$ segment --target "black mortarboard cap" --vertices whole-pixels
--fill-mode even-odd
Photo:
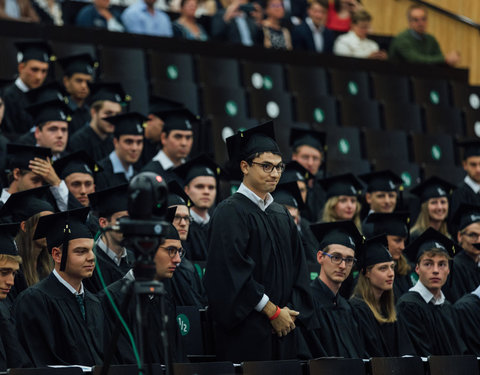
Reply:
[[[410,190],[411,193],[419,197],[421,202],[422,203],[432,198],[446,197],[449,198],[456,186],[452,184],[447,181],[436,176],[432,176],[416,186]]]
[[[286,205],[300,209],[302,209],[305,207],[305,203],[304,203],[299,189],[296,181],[286,183],[278,184],[275,191],[272,194],[275,202],[284,205]]]
[[[373,223],[373,234],[375,235],[384,234],[388,235],[404,237],[408,237],[409,232],[410,216],[409,212],[395,212],[391,213],[372,213],[367,216],[366,223]]]
[[[361,193],[362,185],[360,181],[351,173],[334,176],[319,181],[321,185],[326,192],[326,198],[328,199],[335,196],[339,196],[343,195],[348,196],[356,196]]]
[[[173,221],[177,210],[177,206],[176,205],[167,208],[167,212],[165,217],[165,221],[166,221],[173,224]]]
[[[48,250],[51,252],[52,248],[63,245],[62,256],[60,270],[64,272],[68,255],[68,244],[70,240],[81,238],[92,238],[92,235],[86,223],[86,222],[90,207],[83,207],[83,208],[61,212],[54,214],[41,217],[39,220],[33,239],[46,238]]]
[[[152,95],[149,99],[149,113],[154,114],[160,117],[166,112],[171,110],[183,108],[185,106],[181,103],[168,98],[157,96]]]
[[[280,150],[275,140],[274,126],[272,120],[258,126],[245,130],[240,130],[234,135],[227,138],[226,141],[229,159],[233,161],[241,161],[256,153],[268,152],[275,153],[280,153]]]
[[[19,228],[19,223],[10,223],[6,224],[0,224],[0,254],[5,255],[17,256],[19,255],[17,246],[15,242],[15,236],[17,235]]]
[[[58,100],[54,100],[46,102],[39,103],[26,107],[26,111],[31,115],[34,120],[34,124],[37,125],[50,121],[63,121],[70,122],[71,118],[72,112],[70,108],[65,102]]]
[[[358,177],[362,180],[367,184],[367,192],[382,191],[395,191],[404,181],[396,174],[389,170],[384,170],[382,171],[377,171],[361,175]]]
[[[89,83],[90,95],[88,99],[89,103],[93,103],[97,101],[104,101],[106,100],[118,103],[122,105],[130,101],[131,101],[131,97],[125,93],[123,87],[120,83],[106,82],[98,82],[94,83]]]
[[[282,174],[279,184],[285,183],[293,181],[305,181],[311,178],[310,172],[306,169],[300,164],[296,161],[292,160],[286,164],[284,172]]]
[[[56,59],[49,44],[43,41],[27,41],[21,42],[14,43],[18,51],[17,54],[17,63],[26,62],[32,60],[36,60],[47,63]]]
[[[39,87],[31,90],[26,93],[27,99],[30,105],[47,102],[54,101],[62,101],[68,104],[67,94],[64,87],[57,82],[50,82]]]
[[[466,140],[458,141],[458,145],[464,149],[463,156],[463,160],[465,160],[469,157],[476,156],[480,156],[480,139],[468,139]]]
[[[452,225],[456,228],[457,231],[460,231],[464,229],[468,226],[473,223],[480,222],[480,206],[465,203],[461,203],[457,210],[453,214],[451,221]]]
[[[28,219],[38,213],[45,211],[55,212],[55,200],[49,189],[49,185],[45,185],[40,187],[26,190],[12,194],[0,209],[1,222],[20,222]]]
[[[93,59],[91,55],[87,53],[82,53],[84,54],[73,55],[57,59],[63,69],[64,75],[70,76],[76,73],[80,73],[94,76],[95,70],[98,66],[98,62]]]
[[[168,132],[174,130],[189,131],[193,130],[193,123],[200,120],[199,116],[194,114],[189,110],[185,108],[178,108],[162,112],[161,117],[164,122],[163,132]]]
[[[170,223],[166,223],[166,225],[164,224],[162,224],[162,236],[164,239],[179,240],[180,240],[180,238],[177,229]]]
[[[145,124],[148,118],[141,114],[137,112],[130,112],[128,113],[124,113],[114,116],[104,118],[103,120],[109,122],[115,126],[114,134],[116,138],[117,137],[128,134],[129,135],[144,135]]]
[[[76,152],[75,152],[56,160],[53,164],[53,166],[59,178],[63,180],[68,176],[73,173],[84,173],[89,175],[94,176],[94,174],[103,170],[85,151],[81,150]]]
[[[406,248],[404,252],[409,259],[413,262],[417,263],[422,254],[432,249],[437,249],[443,251],[452,258],[461,248],[457,245],[450,239],[434,229],[430,227],[410,244]]]
[[[29,170],[29,161],[34,159],[36,157],[44,159],[50,158],[52,157],[52,153],[50,148],[32,146],[28,145],[16,144],[9,143],[11,144],[7,144],[7,169],[11,171],[15,168]]]
[[[176,180],[173,180],[167,183],[168,191],[167,203],[168,207],[180,205],[184,205],[188,207],[194,206],[190,198],[185,192],[184,190]]]
[[[313,130],[309,130],[297,128],[291,128],[290,134],[289,143],[292,149],[295,149],[300,146],[305,145],[312,147],[322,152],[324,151],[326,133]]]
[[[205,154],[202,154],[173,169],[173,172],[181,178],[186,186],[192,179],[201,176],[210,176],[216,178],[220,177],[223,173],[223,171],[217,163]]]
[[[366,240],[362,246],[361,245],[358,252],[356,255],[358,262],[357,267],[365,272],[367,267],[377,264],[387,262],[394,261],[388,249],[388,241],[385,234],[381,234]]]
[[[117,212],[124,211],[128,211],[128,184],[122,184],[89,194],[88,196],[91,208],[97,213],[99,217],[108,217]]]
[[[328,245],[335,244],[346,246],[356,251],[363,242],[364,238],[360,233],[353,221],[349,220],[350,221],[342,221],[323,223],[319,223],[311,224],[310,227],[315,236],[319,242],[320,251],[321,250],[325,249]]]

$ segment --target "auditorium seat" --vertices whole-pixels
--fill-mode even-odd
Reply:
[[[370,363],[371,375],[388,375],[397,374],[420,375],[425,375],[424,366],[421,357],[386,357],[384,358],[371,358]]]
[[[275,361],[258,361],[244,362],[241,364],[242,370],[243,375],[276,375],[280,374],[297,375],[302,375],[301,365],[299,361],[295,360],[279,360]]]
[[[267,91],[259,90],[250,90],[249,92],[251,116],[252,117],[262,121],[281,119],[285,122],[289,122],[293,121],[292,97],[289,93],[278,90]]]
[[[130,375],[138,373],[138,365],[114,365],[109,368],[108,375]],[[152,375],[163,375],[164,373],[163,369],[161,364],[152,364],[151,368],[153,373]],[[102,370],[102,366],[94,366],[92,370],[92,375],[101,375]]]
[[[245,87],[254,90],[277,91],[286,90],[285,77],[283,67],[281,64],[246,61],[242,63],[243,82]]]
[[[330,72],[332,94],[341,97],[354,97],[358,99],[368,99],[372,98],[368,74],[363,71],[359,71],[351,70],[351,71],[331,69]]]
[[[19,368],[17,369],[9,369],[7,373],[10,375],[82,375],[83,373],[82,368]]]
[[[409,157],[408,140],[405,132],[398,130],[388,130],[366,129],[364,131],[366,158],[373,164],[380,160],[400,160],[404,162],[409,162]]]
[[[453,140],[449,135],[441,134],[434,135],[420,134],[413,134],[412,138],[414,161],[420,164],[430,164],[446,166],[450,165],[451,166],[455,165],[455,158]]]
[[[297,93],[303,97],[310,96],[318,97],[328,95],[329,93],[327,73],[324,68],[313,66],[306,66],[286,65],[288,88],[291,93]]]
[[[429,375],[479,375],[479,365],[478,361],[476,357],[472,355],[473,356],[431,356],[428,358],[429,370],[430,370]]]
[[[380,104],[375,100],[368,100],[353,98],[345,98],[340,101],[341,124],[345,126],[353,126],[362,128],[379,129],[382,127],[381,112]]]
[[[447,80],[437,79],[423,79],[415,77],[412,80],[414,99],[416,103],[421,105],[426,104],[430,104],[440,106],[450,106],[449,86]]]
[[[479,138],[480,136],[480,111],[476,111],[471,109],[466,109],[465,112],[465,116],[466,134],[468,138]]]
[[[362,159],[362,149],[360,139],[361,134],[359,129],[351,127],[321,127],[317,125],[313,125],[313,130],[324,131],[327,133],[326,140],[328,149],[327,154],[328,158],[337,159]]]
[[[237,60],[229,58],[220,58],[199,56],[197,60],[198,82],[206,87],[212,87],[210,86],[218,87],[241,88],[241,78],[239,65]]]
[[[165,81],[168,82],[195,82],[195,76],[193,56],[183,53],[176,53],[160,52],[156,50],[150,50],[147,55],[148,61],[150,82],[155,86],[159,82]]]
[[[371,75],[374,92],[374,98],[379,101],[384,102],[409,103],[412,101],[411,95],[411,91],[408,77],[403,75],[390,75],[373,73]]]
[[[334,97],[323,95],[310,95],[309,91],[304,91],[297,94],[295,98],[294,97],[296,112],[296,117],[298,121],[313,123],[316,123],[327,126],[335,125],[339,125],[338,114],[337,101]]]
[[[406,160],[404,160],[400,159],[377,159],[373,166],[375,171],[390,170],[402,178],[404,187],[408,188],[412,187],[421,182],[421,169],[419,165],[415,163],[410,163]]]
[[[425,179],[432,176],[438,176],[445,179],[451,183],[455,185],[459,185],[464,179],[466,175],[465,171],[462,167],[446,165],[433,165],[427,164],[423,166]]]
[[[180,330],[183,347],[186,355],[202,355],[206,354],[205,352],[203,336],[203,330],[201,318],[201,314],[197,306],[176,306],[176,320]]]
[[[186,82],[168,82],[164,81],[158,83],[153,89],[153,93],[160,96],[169,98],[184,104],[187,108],[195,114],[201,114],[200,107],[198,89],[196,83]]]
[[[450,81],[453,102],[454,106],[460,109],[464,109],[477,110],[480,108],[480,86],[471,86],[464,82],[454,81]]]
[[[425,121],[427,134],[448,134],[462,138],[465,136],[465,128],[464,121],[461,110],[457,108],[444,106],[439,106],[425,105]]]
[[[422,117],[422,113],[421,108],[418,104],[412,103],[384,102],[383,106],[385,121],[385,128],[389,130],[401,130],[411,132],[423,132]]]
[[[354,359],[332,358],[319,358],[317,359],[311,360],[308,362],[309,370],[310,375],[361,375],[365,374],[365,366],[362,359]]]
[[[213,134],[211,122],[207,117],[201,117],[200,121],[196,121],[192,123],[192,128],[194,136],[194,140],[191,151],[190,150],[190,155],[198,155],[203,153],[212,154],[213,156]]]
[[[239,88],[215,87],[207,86],[202,89],[203,107],[205,114],[216,116],[226,116],[234,118],[248,118],[248,111],[246,95],[245,91],[243,89]]]
[[[206,363],[174,363],[172,366],[174,375],[235,375],[235,369],[232,362],[208,362]]]
[[[0,66],[0,78],[5,79],[14,79],[18,73],[17,52],[14,42],[22,40],[18,39],[15,39],[7,37],[0,37],[0,44],[2,47],[2,56]]]
[[[327,176],[332,176],[346,173],[363,174],[371,172],[371,166],[368,160],[360,159],[336,159],[327,157],[324,169]]]

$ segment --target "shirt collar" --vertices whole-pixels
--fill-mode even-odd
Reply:
[[[273,198],[271,194],[267,193],[266,199],[264,200],[258,196],[252,191],[248,188],[242,183],[237,191],[237,192],[245,196],[249,199],[257,206],[263,211],[265,211],[270,204],[273,203]]]
[[[31,91],[30,90],[26,84],[18,77],[14,82],[17,87],[23,92],[25,93],[29,91]]]
[[[310,17],[307,17],[305,20],[306,23],[313,32],[323,32],[324,28],[324,26],[316,27],[313,21]]]
[[[61,284],[65,286],[72,294],[77,295],[83,295],[84,293],[83,283],[81,283],[80,290],[80,292],[79,292],[65,280],[64,280],[58,272],[57,272],[55,268],[53,271],[53,274]]]
[[[469,175],[467,175],[464,180],[464,181],[476,194],[479,193],[480,189],[480,184],[476,183]]]
[[[418,292],[427,304],[431,302],[435,305],[442,305],[445,301],[445,297],[442,291],[440,291],[441,295],[440,298],[436,299],[435,298],[433,294],[422,284],[420,280],[416,283],[417,284],[408,290],[411,291]]]
[[[102,239],[98,239],[97,246],[118,266],[120,266],[122,258],[124,258],[127,256],[127,252],[126,248],[123,248],[122,252],[119,257],[113,250],[112,250],[106,245]]]
[[[115,151],[112,151],[109,156],[110,160],[112,164],[114,174],[121,173],[125,174],[126,179],[128,180],[132,177],[133,177],[134,172],[133,167],[131,164],[126,171],[118,156]]]
[[[207,211],[207,213],[206,218],[204,218],[199,215],[192,209],[190,211],[190,215],[196,223],[201,224],[208,224],[209,220],[210,220],[210,216]]]
[[[3,188],[1,192],[0,201],[4,203],[7,201],[11,194],[8,192],[8,188]]]
[[[479,286],[471,293],[477,296],[479,299],[480,297],[480,286]]]
[[[163,150],[161,150],[151,159],[154,161],[158,161],[161,165],[164,170],[168,170],[174,167],[174,163],[171,160],[165,153]],[[182,158],[182,165],[185,161],[184,158],[183,160]]]

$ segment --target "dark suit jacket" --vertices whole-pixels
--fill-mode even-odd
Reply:
[[[316,51],[313,36],[311,30],[307,24],[304,22],[293,29],[292,40],[294,49],[297,49],[311,51]],[[323,53],[332,53],[335,39],[335,33],[325,27],[322,33],[324,40]]]
[[[226,23],[223,18],[226,11],[222,10],[214,15],[212,19],[212,24],[211,29],[212,37],[217,40],[223,41],[227,41],[232,43],[241,44],[241,39],[240,32],[237,26],[237,23],[232,19],[230,22]],[[255,45],[259,45],[263,46],[263,33],[261,29],[255,22],[252,18],[246,16],[246,21],[250,31],[252,40]]]

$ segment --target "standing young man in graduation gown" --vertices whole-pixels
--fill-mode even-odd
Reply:
[[[82,280],[91,276],[95,266],[94,254],[92,250],[93,242],[90,232],[85,223],[89,209],[82,208],[41,217],[37,226],[34,239],[46,237],[48,248],[51,252],[54,263],[54,271],[45,279],[25,291],[17,298],[14,308],[14,313],[19,340],[35,367],[41,367],[49,365],[71,365],[78,364],[90,366],[101,364],[102,360],[104,315],[101,304],[98,298],[83,288]]]
[[[455,312],[451,304],[445,298],[442,288],[446,281],[449,273],[449,261],[456,250],[456,245],[450,240],[432,228],[428,228],[420,237],[407,247],[406,252],[412,258],[416,258],[416,266],[415,270],[419,276],[417,284],[401,297],[397,303],[398,320],[405,325],[418,356],[443,355],[462,355],[466,353],[466,347],[460,335]]]
[[[296,359],[296,325],[310,326],[312,318],[312,303],[308,288],[308,275],[304,253],[296,226],[286,208],[274,202],[270,193],[274,191],[284,167],[278,146],[274,140],[273,123],[268,123],[227,138],[227,146],[230,158],[243,174],[243,181],[236,193],[219,204],[211,220],[209,235],[208,257],[205,278],[205,284],[216,335],[217,359],[238,362],[252,360]]]

